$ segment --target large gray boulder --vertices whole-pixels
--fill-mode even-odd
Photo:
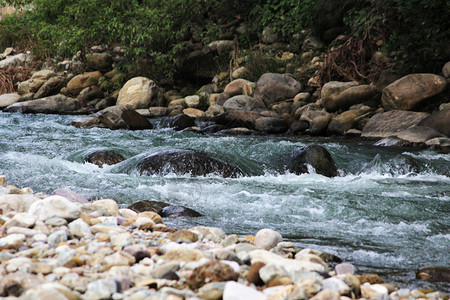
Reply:
[[[330,177],[338,176],[338,171],[335,163],[330,154],[324,147],[317,145],[310,145],[310,146],[299,148],[295,150],[291,153],[291,157],[288,166],[289,171],[293,173],[298,174],[309,173],[309,166],[315,169],[315,173]]]
[[[419,112],[414,112],[398,110],[394,110],[386,112],[376,114],[367,122],[362,131],[361,137],[370,138],[383,138],[395,135],[395,133],[409,128],[419,124],[419,122],[425,118],[430,114]]]
[[[122,129],[133,130],[137,130],[152,129],[153,127],[151,123],[144,117],[138,113],[134,110],[123,106],[118,105],[109,107],[101,111],[87,117],[80,118],[72,121],[71,125],[80,128],[88,128],[97,127],[108,128],[112,130]]]
[[[225,111],[236,110],[240,110],[256,112],[260,112],[267,109],[264,104],[264,103],[259,100],[249,96],[242,95],[238,95],[230,98],[223,103],[223,107]]]
[[[67,97],[61,94],[51,96],[40,99],[26,101],[13,104],[7,107],[4,111],[11,112],[30,113],[34,113],[63,114],[72,113],[80,109],[81,105],[78,100],[73,98]]]
[[[158,102],[158,98],[159,90],[155,82],[145,77],[135,77],[126,82],[120,91],[117,101],[117,105],[121,105],[135,109],[146,108],[153,106],[162,106]]]
[[[272,73],[267,73],[262,75],[259,79],[256,84],[256,88],[254,94],[254,98],[261,100],[269,108],[273,103],[284,100],[293,98],[300,92],[302,88],[301,83],[292,77],[284,74]]]
[[[66,94],[73,96],[77,96],[81,91],[87,87],[89,87],[98,84],[99,79],[102,75],[102,73],[98,71],[94,71],[96,72],[88,72],[74,76],[67,84],[66,89]]]
[[[348,88],[341,93],[335,98],[331,98],[324,106],[330,111],[335,111],[339,109],[345,110],[352,106],[352,105],[359,104],[372,99],[376,92],[375,88],[369,85],[359,85]]]
[[[412,74],[405,76],[392,83],[383,89],[382,98],[382,103],[385,110],[410,110],[423,100],[438,94],[445,90],[447,82],[443,77],[433,74]]]
[[[420,121],[418,124],[420,126],[424,126],[432,128],[437,131],[447,136],[448,137],[450,137],[450,109],[445,109],[434,113]]]
[[[192,176],[204,176],[210,174],[214,174],[226,177],[236,177],[242,175],[242,171],[238,168],[217,160],[203,153],[186,150],[176,150],[172,151],[162,152],[151,155],[142,160],[136,167],[141,175],[154,175],[152,174],[166,175],[171,173],[180,174],[189,174]]]
[[[38,99],[53,95],[58,94],[61,89],[63,88],[66,83],[66,81],[65,77],[61,76],[56,76],[49,79],[42,84],[35,94],[33,98]]]

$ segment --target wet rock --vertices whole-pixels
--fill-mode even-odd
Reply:
[[[77,99],[67,97],[61,94],[56,95],[40,99],[25,101],[16,103],[9,106],[4,110],[8,112],[33,113],[45,113],[49,114],[68,113],[72,113],[76,111],[81,108],[81,105]]]
[[[434,113],[427,117],[421,120],[418,124],[418,126],[422,126],[429,127],[447,136],[448,137],[450,137],[450,106],[448,109],[444,109]]]
[[[77,203],[89,203],[89,202],[84,196],[69,189],[64,188],[60,188],[55,190],[52,192],[52,195],[56,195],[64,197],[69,199]]]
[[[323,106],[329,111],[336,111],[339,107],[339,103],[337,99],[339,98],[340,94],[349,89],[358,85],[358,82],[344,82],[332,81],[327,83],[322,87],[321,92],[321,101]],[[344,99],[348,99],[345,96]]]
[[[75,120],[71,122],[71,125],[80,128],[86,128],[99,127],[108,128],[112,130],[124,129],[131,130],[139,130],[152,129],[153,127],[151,123],[147,119],[136,112],[135,110],[118,105],[109,107],[93,115]]]
[[[96,165],[100,167],[102,167],[104,164],[109,165],[113,165],[125,160],[125,158],[121,155],[111,150],[99,150],[89,154],[85,159],[85,161]]]
[[[6,108],[7,107],[20,101],[22,97],[19,94],[13,93],[9,94],[4,94],[0,95],[0,109]]]
[[[159,174],[162,176],[172,173],[179,174],[189,174],[192,176],[204,176],[208,174],[216,174],[225,177],[236,177],[242,175],[242,172],[237,168],[212,158],[202,153],[185,150],[177,150],[173,151],[161,152],[152,155],[142,160],[136,167],[141,175],[146,175]]]
[[[248,299],[255,300],[267,300],[267,296],[260,292],[247,286],[237,282],[233,281],[230,281],[226,283],[224,290],[223,296],[223,300],[250,300]]]
[[[121,105],[132,108],[132,109],[147,108],[154,106],[162,106],[158,98],[159,90],[155,82],[145,77],[135,77],[126,82],[120,91],[117,101],[117,105]]]
[[[250,129],[255,129],[255,123],[257,119],[261,117],[261,114],[258,112],[242,110],[234,109],[229,109],[224,113],[216,116],[215,121],[218,124],[223,125],[227,128],[239,128],[240,132],[236,134],[252,134],[247,130],[246,132],[242,132],[241,128],[246,128],[243,130]]]
[[[291,159],[288,166],[289,171],[293,173],[298,174],[309,173],[308,165],[314,168],[316,173],[329,177],[338,176],[337,167],[330,154],[324,147],[316,145],[309,145],[311,146],[304,147],[294,150],[291,155]]]
[[[203,215],[192,209],[182,206],[175,206],[169,205],[164,207],[159,212],[162,217],[168,217],[172,218],[181,217],[199,217]]]
[[[170,204],[164,202],[158,201],[141,200],[136,202],[135,202],[128,206],[128,208],[134,211],[138,212],[151,211],[159,214],[165,206],[170,206]],[[160,216],[164,217],[163,215]]]
[[[234,281],[238,279],[239,275],[227,264],[222,263],[218,261],[212,261],[193,270],[191,277],[188,279],[188,283],[189,287],[193,289],[197,289],[207,283],[214,282],[218,282],[234,280]]]
[[[113,294],[121,291],[121,286],[120,282],[115,279],[111,278],[104,279],[100,279],[92,282],[87,285],[87,290],[84,298],[91,299],[110,299]]]
[[[419,112],[413,112],[398,110],[393,110],[391,111],[377,114],[370,118],[364,127],[362,131],[361,137],[370,138],[383,138],[388,137],[393,135],[397,132],[407,129],[415,125],[419,125],[417,124],[429,115],[428,114]]]
[[[410,110],[419,103],[426,99],[442,92],[446,88],[447,82],[444,77],[432,74],[410,74],[392,83],[383,89],[382,100],[383,107],[387,110]]]
[[[179,131],[189,127],[195,126],[195,118],[192,117],[184,114],[180,114],[172,117],[167,117],[162,119],[160,125],[163,128],[172,128],[177,131]]]
[[[81,214],[81,211],[79,207],[68,199],[64,197],[54,195],[41,200],[33,202],[29,208],[28,213],[34,215],[40,220],[44,221],[53,217],[57,217],[62,218],[68,220],[73,220],[79,218]]]
[[[450,282],[450,269],[449,267],[439,266],[429,266],[419,269],[419,270],[416,275],[417,278],[420,279],[432,282]]]
[[[394,136],[400,139],[409,143],[425,143],[426,141],[434,138],[445,137],[444,135],[433,129],[428,127],[418,126],[413,126],[413,127],[397,132],[392,136]]]
[[[168,113],[168,108],[166,107],[151,107],[148,109],[149,113],[149,117],[152,118],[158,118],[166,116]]]
[[[299,81],[289,76],[284,74],[272,73],[266,73],[261,76],[257,82],[256,89],[254,93],[254,97],[262,102],[269,107],[275,102],[293,98],[301,91],[302,87]]]
[[[308,122],[303,120],[301,121],[295,121],[294,124],[293,122],[289,128],[287,133],[292,134],[301,134],[305,132],[310,126]]]
[[[278,134],[285,133],[289,128],[289,126],[287,122],[281,118],[275,117],[261,117],[257,119],[256,118],[255,125],[256,130],[266,133],[271,134]]]
[[[328,134],[332,134],[343,135],[345,132],[353,127],[355,123],[355,119],[360,116],[364,114],[364,111],[358,110],[349,110],[333,118],[328,125],[327,132]]]
[[[254,244],[266,250],[269,250],[276,246],[278,243],[282,241],[282,237],[280,233],[271,229],[263,229],[259,230],[255,236]]]

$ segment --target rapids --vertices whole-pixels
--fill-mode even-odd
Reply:
[[[54,189],[63,187],[71,189],[92,199],[113,198],[124,206],[138,200],[156,200],[189,207],[203,213],[205,217],[165,220],[168,225],[178,228],[200,225],[221,227],[225,232],[252,236],[260,229],[266,227],[279,231],[285,240],[292,241],[298,248],[309,247],[332,253],[355,265],[358,273],[377,273],[388,282],[398,283],[403,287],[430,287],[445,292],[450,292],[450,283],[429,283],[415,279],[415,272],[421,267],[428,265],[450,266],[450,154],[440,154],[430,150],[374,147],[369,142],[304,137],[254,136],[236,137],[198,134],[161,129],[134,131],[99,129],[78,129],[67,125],[75,116],[9,114],[0,112],[0,174],[6,175],[8,183],[21,187],[30,187],[36,192],[51,193]],[[239,167],[247,175],[239,178],[221,178],[217,176],[193,177],[188,175],[140,176],[135,168],[140,158],[153,153],[174,149],[188,149],[201,151],[215,158]],[[293,175],[285,171],[286,158],[293,149],[311,144],[318,144],[327,148],[336,162],[342,176],[329,178],[316,174]],[[101,168],[84,162],[84,156],[97,149],[115,150],[128,159],[118,165]]]

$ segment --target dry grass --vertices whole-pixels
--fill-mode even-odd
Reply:
[[[16,84],[23,81],[27,80],[31,75],[31,70],[26,67],[18,67],[16,68],[0,69],[0,94],[3,94],[16,92]]]

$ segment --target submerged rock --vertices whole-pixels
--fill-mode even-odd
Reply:
[[[162,217],[173,217],[171,218],[180,217],[199,217],[203,215],[199,213],[199,212],[183,206],[172,206],[170,205],[163,208],[162,209],[159,213]]]
[[[100,167],[102,167],[104,164],[109,165],[113,165],[125,160],[125,158],[121,155],[113,151],[109,150],[99,150],[89,154],[85,159],[85,161],[96,165]]]
[[[195,126],[195,118],[192,117],[185,114],[182,114],[171,117],[167,117],[161,120],[160,126],[164,128],[172,128],[177,131],[180,131],[186,128],[190,127]]]
[[[310,166],[314,168],[317,174],[320,174],[329,177],[339,176],[336,165],[330,154],[324,147],[317,145],[311,145],[309,146],[300,148],[293,151],[291,155],[291,159],[288,166],[290,172],[297,174],[309,173],[308,166]]]
[[[420,269],[419,270],[416,275],[418,279],[435,282],[435,281],[440,282],[446,282],[450,283],[450,267],[438,266],[427,266]]]
[[[151,175],[155,174],[166,175],[171,173],[180,174],[189,174],[192,176],[204,176],[208,174],[216,174],[225,177],[236,177],[242,175],[242,171],[235,167],[212,158],[205,154],[193,151],[185,150],[177,150],[173,151],[161,152],[152,155],[146,158],[137,165],[137,168],[141,175]]]

